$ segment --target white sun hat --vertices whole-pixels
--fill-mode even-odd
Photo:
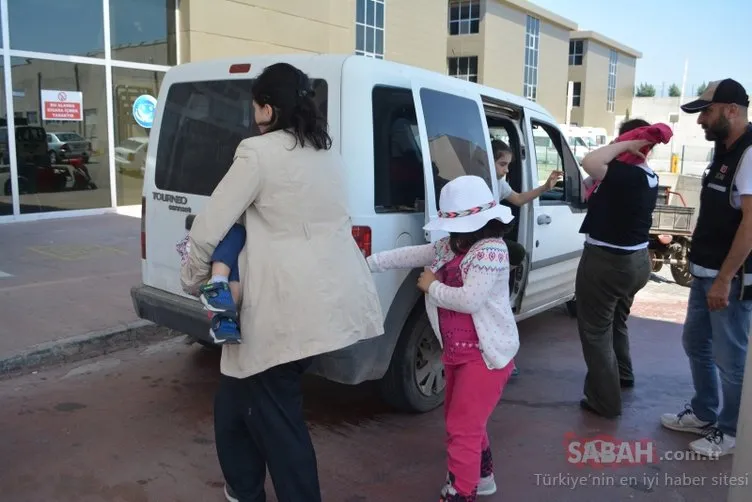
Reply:
[[[455,178],[442,188],[440,195],[438,217],[424,226],[424,230],[463,233],[471,233],[483,227],[492,219],[501,220],[504,224],[511,222],[514,218],[510,208],[500,205],[495,199],[492,192],[484,180],[478,176],[466,175]]]

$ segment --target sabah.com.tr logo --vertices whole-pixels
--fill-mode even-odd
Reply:
[[[718,456],[704,456],[691,451],[667,451],[659,454],[656,444],[653,440],[620,440],[610,435],[599,435],[587,438],[580,437],[573,433],[567,433],[564,438],[567,462],[579,466],[585,466],[598,468],[628,466],[652,464],[662,461],[711,460],[718,460]]]

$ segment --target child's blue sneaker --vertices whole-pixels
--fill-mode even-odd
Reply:
[[[200,287],[200,298],[202,303],[207,310],[215,313],[236,312],[236,307],[228,282],[214,282],[208,283]]]
[[[238,344],[242,343],[242,339],[241,335],[235,314],[229,313],[214,313],[211,319],[210,335],[217,344]]]

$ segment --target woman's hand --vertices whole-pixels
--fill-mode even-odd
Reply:
[[[421,274],[418,280],[417,285],[419,289],[425,293],[427,293],[432,283],[438,280],[436,276],[429,268],[425,268]]]
[[[544,186],[546,191],[549,191],[555,188],[556,184],[562,179],[563,175],[563,171],[555,171],[557,170],[551,172]]]
[[[646,157],[640,150],[646,146],[653,144],[649,141],[645,140],[632,140],[625,142],[624,141],[627,152],[645,159]]]

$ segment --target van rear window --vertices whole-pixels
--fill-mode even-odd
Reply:
[[[254,79],[178,83],[171,86],[165,102],[159,138],[155,172],[155,184],[161,190],[207,196],[211,194],[231,166],[238,144],[244,139],[258,134],[253,115],[251,89]],[[327,116],[328,90],[326,80],[314,79],[313,84],[317,106]]]

